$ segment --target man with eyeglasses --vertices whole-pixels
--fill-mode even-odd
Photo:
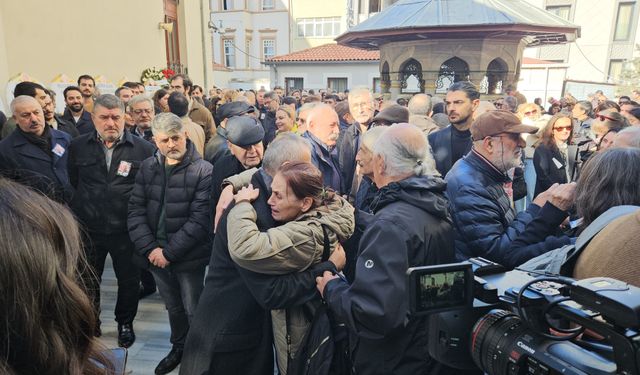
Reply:
[[[521,163],[522,151],[526,144],[520,134],[532,134],[538,131],[537,127],[522,124],[518,117],[508,111],[498,110],[481,114],[470,127],[473,143],[471,151],[450,170],[446,177],[450,211],[454,224],[456,257],[459,262],[472,257],[483,257],[512,269],[536,256],[570,243],[570,239],[565,236],[556,237],[557,230],[567,216],[567,212],[574,203],[575,184],[556,184],[536,197],[526,210],[516,214],[513,201],[513,183],[510,172]]]
[[[97,98],[94,103],[92,118],[95,129],[74,139],[69,148],[69,177],[75,193],[70,205],[86,233],[85,250],[92,270],[85,275],[90,294],[93,300],[97,318],[100,312],[100,284],[107,253],[111,257],[118,284],[115,318],[118,324],[118,346],[129,347],[136,341],[132,323],[137,313],[138,304],[140,272],[132,260],[134,247],[130,239],[127,226],[128,202],[141,162],[154,154],[155,147],[141,138],[135,137],[124,127],[124,104],[114,95],[106,94]],[[95,335],[100,336],[99,322]]]
[[[155,116],[154,104],[152,99],[144,95],[136,95],[129,100],[128,105],[128,111],[133,123],[133,127],[131,129],[131,133],[135,136],[141,137],[147,141],[153,143],[153,135],[151,129],[151,124]]]
[[[352,196],[358,191],[355,158],[360,145],[361,136],[366,132],[374,116],[374,100],[373,95],[369,89],[364,87],[360,87],[354,89],[349,92],[348,100],[350,113],[355,122],[344,131],[342,136],[338,145],[338,163],[341,174],[342,187],[341,188],[342,193],[349,195],[353,191]]]

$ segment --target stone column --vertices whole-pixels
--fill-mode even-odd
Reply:
[[[391,100],[396,100],[400,94],[401,92],[402,82],[398,80],[392,80],[391,83],[389,92],[391,95]]]

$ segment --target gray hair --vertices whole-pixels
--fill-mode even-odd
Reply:
[[[114,109],[120,109],[124,114],[125,109],[124,104],[119,98],[114,95],[110,94],[104,94],[97,97],[94,102],[93,112],[95,112],[98,107],[102,107],[109,110]]]
[[[388,129],[386,126],[378,126],[368,130],[362,134],[360,145],[365,147],[370,150],[373,150],[374,145],[376,142]]]
[[[295,134],[287,132],[279,135],[276,139],[271,142],[264,154],[264,157],[262,163],[262,167],[269,176],[274,176],[282,164],[288,161],[299,161],[311,158],[311,144],[304,138]]]
[[[313,107],[311,111],[310,110],[306,121],[308,127],[313,121],[315,124],[315,118],[320,115],[323,110],[330,110],[335,116],[338,120],[338,116],[333,107],[327,104],[322,103],[318,103],[317,105]]]
[[[301,106],[298,110],[298,113],[308,111],[316,107],[318,105],[323,103],[320,102],[309,102],[311,103],[306,103]]]
[[[513,112],[514,113],[516,112],[518,105],[517,100],[515,97],[511,96],[506,96],[503,98],[503,102],[509,106],[509,111]]]
[[[11,113],[15,115],[15,108],[20,105],[28,103],[35,103],[39,106],[40,106],[39,102],[33,97],[26,95],[19,95],[18,97],[14,98],[10,104],[10,107]]]
[[[408,105],[409,114],[428,116],[432,109],[432,104],[431,97],[425,94],[416,94],[409,100]]]
[[[614,147],[623,147],[640,148],[640,127],[631,126],[625,128],[618,132],[614,140]]]
[[[348,99],[350,102],[354,98],[358,96],[362,96],[364,94],[368,95],[370,99],[370,100],[372,104],[374,99],[373,94],[369,88],[364,86],[359,86],[350,91],[348,95]]]
[[[381,137],[375,142],[373,150],[374,155],[379,155],[384,159],[386,167],[387,175],[394,177],[400,177],[408,175],[422,176],[427,175],[440,175],[437,171],[434,159],[426,136],[420,129],[413,125],[405,123],[391,125],[384,134],[384,137]]]
[[[153,120],[151,125],[151,129],[154,136],[161,133],[164,134],[170,134],[181,133],[185,130],[182,122],[180,118],[176,115],[172,113],[159,113]]]
[[[145,101],[149,103],[153,109],[154,107],[154,103],[152,98],[146,94],[138,94],[140,95],[133,96],[129,101],[127,104],[128,109],[129,109],[133,108],[133,106]]]

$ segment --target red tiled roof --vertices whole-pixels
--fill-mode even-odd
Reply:
[[[527,57],[523,57],[523,61],[522,63],[523,65],[527,65],[538,64],[536,65],[545,64],[557,64],[554,62],[533,58]]]
[[[334,44],[326,44],[319,46],[295,52],[285,55],[276,56],[266,61],[269,62],[303,62],[326,61],[376,61],[380,59],[380,51],[370,51]]]

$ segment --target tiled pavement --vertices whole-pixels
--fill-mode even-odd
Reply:
[[[153,374],[158,362],[172,349],[169,340],[170,332],[167,313],[158,292],[140,301],[138,312],[134,325],[134,330],[136,334],[136,342],[128,351],[127,373],[138,375]],[[114,319],[114,309],[116,297],[117,284],[109,257],[105,266],[101,290],[102,308],[101,317],[103,334],[101,340],[104,345],[109,348],[117,347],[117,325]],[[177,375],[179,368],[170,373]]]

